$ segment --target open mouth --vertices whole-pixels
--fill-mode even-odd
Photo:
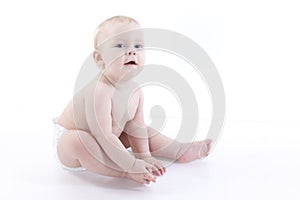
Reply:
[[[127,62],[123,65],[136,65],[138,64],[134,61],[130,61],[128,62]]]

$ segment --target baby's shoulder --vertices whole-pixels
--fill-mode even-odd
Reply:
[[[129,82],[128,87],[128,89],[129,87],[131,91],[132,90],[136,92],[141,92],[142,90],[142,86],[140,84],[133,80],[129,81],[131,82],[127,81]]]
[[[142,86],[136,82],[134,80],[132,84],[134,85],[134,87],[136,92],[139,96],[142,95],[143,95]]]

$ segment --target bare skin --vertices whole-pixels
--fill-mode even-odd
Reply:
[[[130,79],[118,82],[122,76],[131,70],[144,65],[144,57],[143,52],[128,48],[124,49],[124,55],[119,57],[112,62],[107,54],[102,52],[110,52],[110,54],[119,54],[123,46],[113,41],[106,49],[99,51],[95,51],[94,55],[95,61],[99,66],[105,64],[110,67],[104,73],[99,75],[73,97],[62,113],[57,119],[57,123],[69,130],[59,138],[57,150],[60,161],[67,167],[83,167],[92,172],[108,176],[128,178],[147,185],[151,182],[156,182],[156,176],[160,176],[166,173],[166,168],[156,159],[152,156],[159,156],[183,163],[206,157],[210,149],[211,140],[207,140],[191,143],[181,143],[167,137],[150,127],[145,126],[143,112],[143,94],[141,89]],[[133,23],[125,24],[119,23],[115,23],[113,28],[107,29],[107,35],[114,35],[120,32],[140,28],[139,24]],[[126,39],[136,47],[140,37],[133,41],[125,37]],[[135,156],[129,154],[127,150],[130,146]],[[126,64],[130,62],[134,64]]]
[[[91,133],[87,120],[76,120],[72,103],[69,103],[62,115],[58,118],[57,123],[66,128],[69,129],[68,134],[63,134],[58,144],[58,154],[59,158],[63,164],[69,167],[78,167],[82,166],[92,172],[108,176],[117,177],[124,177],[132,179],[140,183],[148,184],[151,182],[156,182],[156,179],[154,175],[159,176],[164,174],[166,170],[157,160],[152,157],[148,162],[144,163],[146,171],[142,173],[127,173],[123,171],[116,165],[111,160],[99,146],[95,138]],[[149,149],[150,155],[163,157],[183,163],[190,162],[207,156],[210,148],[211,141],[207,140],[191,143],[193,144],[186,143],[186,144],[177,142],[156,131],[150,127],[147,127]],[[138,145],[139,141],[119,128],[117,124],[111,123],[112,134],[118,137],[125,150],[133,145]],[[77,109],[85,109],[85,106],[81,106],[75,109],[79,114],[87,111]],[[135,114],[138,106],[132,106],[133,111],[127,111]],[[76,95],[80,102],[84,96]],[[154,167],[145,163],[152,164],[155,162]],[[126,119],[126,125],[131,119]],[[136,151],[136,153],[149,153],[147,152],[142,152]],[[149,157],[143,158],[146,162]],[[180,153],[180,151],[187,149],[186,151]],[[169,148],[162,149],[166,146],[169,146]],[[111,161],[106,164],[105,165],[106,161]]]

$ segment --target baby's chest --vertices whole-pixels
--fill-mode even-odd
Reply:
[[[138,95],[127,96],[115,95],[112,101],[112,121],[113,129],[118,129],[119,131],[123,131],[124,127],[128,121],[132,120],[134,117],[138,107],[139,102],[139,98]]]

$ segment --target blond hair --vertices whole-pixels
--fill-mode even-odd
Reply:
[[[107,19],[102,22],[102,23],[98,25],[94,33],[94,48],[97,49],[100,44],[99,45],[98,37],[102,35],[104,31],[103,30],[105,26],[109,24],[114,22],[129,23],[133,22],[137,24],[139,24],[136,20],[130,17],[126,16],[114,16],[112,17]]]

